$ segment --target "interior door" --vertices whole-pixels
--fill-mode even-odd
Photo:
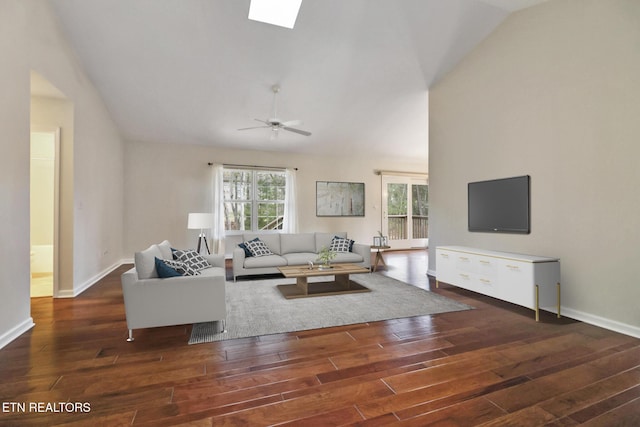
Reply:
[[[58,291],[59,217],[60,177],[60,128],[51,130],[32,129],[30,144],[30,209],[31,279],[31,297],[56,296]]]
[[[387,237],[387,244],[393,249],[404,249],[422,247],[427,247],[428,243],[428,183],[426,178],[401,176],[382,176],[382,234]]]

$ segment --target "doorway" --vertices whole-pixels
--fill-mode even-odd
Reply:
[[[60,129],[53,130],[35,130],[31,132],[30,147],[30,214],[31,282],[30,291],[31,297],[51,297],[57,295],[58,283],[58,254],[59,192],[59,177]]]
[[[428,183],[425,177],[382,175],[382,232],[387,238],[387,244],[393,249],[426,248],[428,244]]]

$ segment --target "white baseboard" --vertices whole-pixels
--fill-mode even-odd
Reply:
[[[35,326],[35,324],[32,317],[30,317],[4,334],[0,336],[0,349],[1,349],[17,338],[24,333]]]
[[[586,323],[616,332],[638,338],[640,338],[640,327],[620,322],[569,308],[561,306],[561,316],[566,317]],[[427,273],[428,274],[436,277],[436,271],[429,269]],[[553,307],[545,310],[555,313],[557,308]]]
[[[561,316],[573,319],[596,326],[638,338],[640,338],[640,327],[620,322],[569,308],[561,307]]]
[[[66,290],[58,291],[55,298],[72,298],[77,296],[88,289],[117,268],[126,262],[124,260],[120,260],[109,267],[90,278],[83,283],[78,287],[71,290]]]

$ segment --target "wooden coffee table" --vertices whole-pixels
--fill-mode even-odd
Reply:
[[[279,271],[287,278],[296,278],[296,284],[288,284],[276,285],[284,297],[288,299],[297,298],[367,292],[371,290],[363,286],[350,280],[348,275],[352,274],[369,273],[369,269],[353,264],[333,264],[331,269],[320,269],[317,265],[310,269],[306,266],[292,266],[278,267]],[[330,281],[316,282],[309,283],[308,278],[318,276],[334,276],[334,280]]]

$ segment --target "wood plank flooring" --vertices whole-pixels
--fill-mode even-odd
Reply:
[[[426,251],[385,252],[388,267],[377,271],[473,306],[473,310],[188,346],[191,325],[137,330],[135,343],[125,342],[127,333],[119,275],[130,266],[122,266],[75,299],[33,298],[31,312],[37,326],[0,351],[0,426],[165,426],[174,425],[197,426],[335,426],[346,425],[373,426],[483,425],[488,426],[640,426],[640,340],[543,312],[537,324],[532,311],[446,285],[436,288],[426,275]]]

